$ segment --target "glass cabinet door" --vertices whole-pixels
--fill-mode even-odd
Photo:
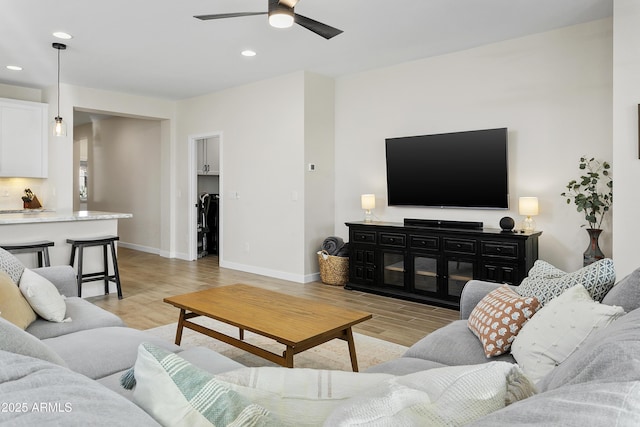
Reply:
[[[472,261],[453,259],[449,259],[447,262],[447,295],[450,297],[460,297],[462,289],[466,283],[474,278],[474,266],[476,264]]]
[[[413,278],[414,290],[422,292],[433,293],[437,293],[438,289],[438,258],[434,256],[424,255],[417,255],[413,257],[414,267],[413,271],[414,276]]]
[[[383,252],[382,256],[383,260],[383,282],[384,286],[400,287],[404,288],[405,276],[404,255],[401,253]]]

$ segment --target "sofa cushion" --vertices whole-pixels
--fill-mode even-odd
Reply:
[[[385,373],[395,375],[404,375],[420,371],[425,371],[431,369],[443,367],[447,366],[447,365],[433,361],[405,356],[370,367],[364,372],[371,373]]]
[[[49,321],[56,322],[71,321],[70,317],[65,318],[66,308],[65,302],[55,285],[42,276],[25,267],[19,282],[20,290],[29,303],[33,310],[44,319]]]
[[[124,322],[117,316],[79,297],[65,298],[66,310],[66,315],[74,321],[61,323],[50,322],[43,319],[38,319],[29,326],[26,331],[41,339],[45,339],[67,334],[78,331],[113,326],[125,326]]]
[[[100,425],[119,426],[158,426],[158,424],[140,408],[90,379],[59,366],[40,360],[0,350],[0,401],[5,405],[0,413],[0,424],[15,426],[43,426],[47,425],[74,426],[96,426]]]
[[[23,330],[36,320],[36,315],[35,313],[16,285],[5,271],[0,271],[0,316],[14,324]]]
[[[479,340],[469,329],[467,324],[467,320],[457,320],[444,327],[437,330],[424,337],[405,352],[404,357],[410,357],[424,359],[450,366],[453,365],[466,365],[484,363],[488,361],[484,353],[483,347]],[[504,354],[490,359],[497,361],[504,361],[515,363],[515,361],[510,354]]]
[[[75,332],[41,341],[49,346],[66,362],[70,369],[83,374],[93,379],[101,378],[134,366],[137,354],[137,348],[141,342],[149,342],[173,352],[180,351],[180,347],[142,331],[124,327],[106,327]]]
[[[630,312],[640,307],[640,268],[634,271],[618,282],[613,287],[602,300],[602,304],[621,306],[626,312]]]
[[[576,271],[559,276],[560,270],[541,260],[536,261],[526,277],[517,289],[518,293],[523,296],[532,296],[537,298],[543,306],[551,300],[561,294],[564,290],[581,283],[595,301],[601,301],[615,283],[615,271],[613,261],[609,259],[603,259]]]
[[[640,381],[616,382],[603,381],[586,384],[571,385],[536,395],[510,405],[505,408],[488,415],[469,425],[473,427],[518,426],[560,426],[564,427],[615,426],[640,426]]]
[[[595,381],[609,381],[613,382],[640,381],[640,362],[638,358],[640,354],[640,309],[636,309],[620,318],[607,327],[593,334],[572,354],[561,364],[554,369],[537,384],[538,388],[542,391],[558,389],[566,385],[580,384]]]
[[[57,364],[62,366],[66,366],[64,360],[54,351],[35,337],[19,328],[15,325],[0,317],[0,350],[32,357]]]
[[[537,313],[523,328],[514,341],[512,348],[512,354],[518,364],[531,379],[538,381],[563,362],[598,329],[604,328],[624,314],[622,307],[607,306],[592,300],[588,292],[582,285],[578,284],[567,290],[560,296],[552,300]]]
[[[469,329],[479,338],[484,350],[486,357],[498,356],[509,351],[513,341],[524,325],[540,308],[540,304],[535,297],[521,297],[507,285],[503,285],[485,296],[477,305],[471,313],[468,320]]]
[[[75,269],[69,265],[58,265],[54,266],[37,268],[31,270],[44,277],[55,285],[58,289],[60,294],[66,297],[78,297],[76,274]]]
[[[16,257],[4,249],[0,247],[0,270],[6,272],[12,280],[16,285],[18,284],[21,276],[25,267]]]

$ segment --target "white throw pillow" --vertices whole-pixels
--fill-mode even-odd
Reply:
[[[604,305],[593,301],[585,287],[579,284],[570,288],[559,296],[553,299],[533,316],[524,326],[513,342],[511,349],[511,353],[525,373],[535,382],[539,381],[574,352],[594,331],[604,328],[621,316],[625,314],[621,307]]]
[[[64,299],[60,294],[57,288],[50,281],[29,269],[25,268],[20,279],[19,286],[21,292],[33,310],[39,315],[46,320],[56,322],[70,321],[70,318],[65,319],[66,309],[66,305]]]

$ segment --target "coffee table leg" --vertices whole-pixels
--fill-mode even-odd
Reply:
[[[177,328],[175,342],[176,345],[180,345],[183,330],[183,326],[185,318],[185,309],[181,309],[180,312]]]
[[[285,367],[289,368],[293,368],[293,356],[294,354],[293,347],[289,346],[287,346],[283,356],[284,356]]]
[[[356,353],[354,340],[352,330],[350,327],[344,331],[345,333],[350,355],[352,367],[353,372],[358,372],[358,367]]]

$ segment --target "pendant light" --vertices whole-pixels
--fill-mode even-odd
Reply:
[[[52,47],[58,51],[57,64],[57,114],[54,119],[53,128],[53,136],[67,136],[66,124],[60,115],[60,51],[65,50],[67,46],[61,43],[53,43]]]

